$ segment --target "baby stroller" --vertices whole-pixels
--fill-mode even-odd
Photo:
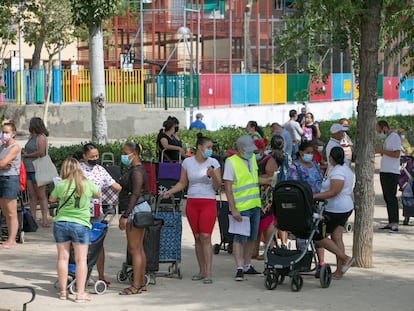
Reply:
[[[408,226],[409,222],[409,218],[414,216],[414,182],[413,178],[414,168],[414,158],[410,156],[402,156],[400,160],[401,164],[400,176],[399,181],[399,190],[402,191],[401,199],[403,208],[403,213],[404,219],[403,224]]]
[[[270,290],[275,289],[278,284],[282,284],[286,276],[291,277],[291,289],[296,292],[301,290],[303,283],[303,279],[301,274],[315,272],[318,264],[315,247],[313,239],[317,233],[322,230],[320,218],[326,205],[322,202],[314,205],[313,196],[310,186],[306,183],[299,181],[285,181],[276,185],[273,195],[273,199],[272,208],[277,220],[277,227],[273,232],[272,237],[278,229],[292,233],[298,238],[305,239],[306,243],[301,250],[289,250],[278,247],[270,248],[272,238],[267,242],[264,254],[265,272],[265,287]],[[326,288],[330,286],[332,275],[330,265],[326,264],[321,267],[320,274],[320,284],[322,288]]]
[[[91,242],[89,246],[87,257],[87,264],[88,270],[86,279],[89,280],[93,269],[97,261],[100,252],[103,246],[104,241],[108,230],[108,224],[96,222],[92,223],[91,236]],[[71,294],[76,294],[76,280],[75,276],[76,272],[76,265],[74,262],[74,253],[72,247],[71,249],[69,262],[68,269],[68,273],[69,279],[67,287]],[[101,280],[97,280],[94,285],[94,289],[96,294],[102,294],[106,291],[107,287],[106,283]]]

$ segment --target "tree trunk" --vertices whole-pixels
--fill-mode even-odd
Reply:
[[[253,58],[251,49],[250,28],[251,15],[253,3],[253,0],[249,0],[247,6],[246,4],[244,23],[243,27],[244,33],[245,47],[244,45],[245,51],[245,61],[246,61],[245,65],[246,71],[247,73],[251,73],[253,70]]]
[[[92,26],[89,30],[89,50],[90,72],[91,96],[92,124],[92,141],[99,144],[107,144],[107,125],[105,109],[106,100],[105,97],[105,81],[103,47],[103,38],[102,25]]]
[[[47,127],[48,119],[48,109],[50,101],[51,92],[52,88],[53,68],[53,55],[49,55],[48,65],[47,84],[46,82],[47,88],[47,94],[45,104],[44,103],[43,120],[44,123]]]
[[[374,152],[375,127],[377,103],[378,56],[382,1],[376,0],[366,0],[365,3],[366,9],[360,18],[361,45],[360,50],[360,95],[357,109],[358,113],[357,123],[356,158],[356,169],[355,167],[356,181],[354,190],[355,206],[355,219],[353,243],[353,255],[356,260],[356,265],[360,267],[368,268],[373,266],[372,256],[373,252],[373,219],[375,198],[374,185],[375,158]]]
[[[44,37],[40,37],[38,41],[36,42],[34,52],[32,56],[32,69],[39,69],[40,67],[41,54],[44,43]]]

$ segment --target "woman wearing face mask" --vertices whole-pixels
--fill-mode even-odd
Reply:
[[[254,253],[254,257],[259,260],[263,260],[263,255],[259,255],[259,247],[261,241],[267,242],[269,240],[274,229],[274,222],[275,218],[271,207],[272,205],[272,189],[268,186],[274,174],[278,169],[278,166],[272,155],[265,155],[266,139],[257,140],[257,138],[254,142],[257,148],[255,155],[257,160],[260,188],[260,192],[262,204],[261,209],[258,233],[258,238],[256,241],[256,249]],[[287,241],[282,241],[283,246]]]
[[[30,121],[29,129],[30,135],[29,139],[25,146],[22,156],[27,174],[27,186],[29,197],[30,210],[34,218],[36,219],[36,211],[37,205],[39,202],[42,218],[42,227],[49,227],[47,218],[48,212],[48,205],[46,193],[46,186],[37,186],[35,176],[35,170],[33,165],[33,161],[46,155],[48,146],[47,143],[47,138],[50,134],[46,128],[42,119],[34,116]]]
[[[0,249],[8,249],[16,246],[16,237],[18,230],[17,203],[17,198],[19,191],[19,185],[20,163],[21,158],[20,153],[20,148],[16,143],[14,138],[16,134],[16,128],[13,120],[7,120],[2,123],[2,134],[1,139],[3,143],[0,147],[0,205],[2,213],[5,217],[8,231],[8,239],[1,244],[0,245]]]
[[[305,116],[305,126],[303,130],[304,134],[303,132],[302,140],[312,142],[319,138],[321,134],[317,122],[315,125],[314,121],[314,117],[312,113],[308,112]]]
[[[163,197],[166,198],[173,194],[182,191],[188,184],[188,197],[186,205],[186,215],[195,239],[195,251],[199,267],[199,272],[193,275],[192,280],[197,281],[202,280],[204,284],[209,284],[213,283],[212,276],[212,252],[211,235],[215,224],[217,211],[216,206],[216,191],[221,187],[221,171],[219,162],[215,159],[211,157],[213,144],[211,139],[203,136],[200,132],[197,136],[196,151],[195,156],[185,159],[182,164],[181,176],[179,182],[168,191],[164,192]]]
[[[120,182],[122,189],[119,195],[119,209],[123,212],[119,221],[119,228],[126,231],[127,243],[128,251],[132,258],[133,274],[131,286],[126,288],[118,293],[121,295],[131,295],[140,294],[147,289],[145,285],[145,277],[146,259],[143,246],[145,228],[137,228],[128,222],[132,217],[136,211],[135,206],[145,202],[144,193],[147,182],[147,177],[146,172],[141,162],[139,157],[142,151],[142,146],[133,142],[125,143],[122,151],[121,162],[128,167],[128,171],[122,176]]]
[[[179,161],[180,157],[185,157],[185,152],[183,148],[182,149],[182,144],[181,140],[177,140],[177,136],[175,136],[176,128],[176,123],[170,116],[163,124],[163,129],[161,129],[158,135],[157,140],[157,144],[158,160],[164,162]]]
[[[81,168],[85,177],[96,185],[99,189],[100,193],[102,193],[102,189],[110,187],[117,192],[121,191],[121,186],[117,183],[103,167],[98,164],[99,156],[99,152],[96,146],[92,143],[88,143],[83,146],[83,162],[80,163]],[[102,221],[104,216],[102,208],[102,199],[101,197],[97,199],[91,199],[90,205],[91,209],[91,217],[91,222]],[[111,283],[104,278],[104,270],[105,254],[103,246],[102,248],[96,264],[98,273],[99,280],[104,281],[108,287]]]
[[[314,151],[312,161],[318,165],[321,171],[322,175],[324,175],[327,168],[327,163],[324,161],[323,156],[324,144],[322,141],[318,140],[317,139],[314,143]]]

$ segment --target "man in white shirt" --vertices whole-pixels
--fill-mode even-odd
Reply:
[[[378,153],[382,156],[380,168],[380,180],[383,193],[383,197],[386,204],[388,216],[388,224],[379,229],[388,230],[392,233],[399,231],[398,227],[399,221],[399,209],[397,197],[397,189],[400,173],[401,140],[399,136],[396,132],[391,131],[387,122],[383,120],[377,121],[376,131],[381,139],[385,139],[383,147],[375,147],[375,153]]]
[[[303,134],[303,128],[305,127],[305,123],[303,122],[301,126],[297,121],[296,123],[297,115],[297,111],[295,110],[290,110],[289,113],[290,120],[286,122],[283,126],[290,134],[292,139],[292,159],[296,159],[297,157],[296,155],[299,149],[299,144],[301,143],[301,139]]]
[[[330,153],[333,147],[342,147],[340,142],[343,137],[344,133],[349,128],[336,123],[331,126],[330,130],[331,134],[331,138],[326,146],[326,159],[329,159]],[[327,173],[331,168],[332,166],[328,160],[328,166]],[[345,162],[349,165],[348,161]]]

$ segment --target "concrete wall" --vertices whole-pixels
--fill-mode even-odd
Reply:
[[[141,110],[141,105],[117,104],[109,104],[106,109],[106,113],[108,126],[108,138],[113,139],[119,139],[126,138],[132,135],[141,135],[158,132],[161,127],[164,120],[169,116],[176,116],[180,121],[180,127],[186,127],[185,113],[182,109],[178,110]],[[52,137],[69,137],[91,139],[91,110],[89,104],[66,104],[64,105],[53,105],[49,106],[48,121],[48,128]],[[43,105],[26,105],[20,106],[13,104],[7,104],[0,107],[0,116],[4,115],[7,118],[11,118],[15,120],[19,132],[28,132],[29,124],[30,119],[35,116],[43,118],[43,113],[44,109]]]

